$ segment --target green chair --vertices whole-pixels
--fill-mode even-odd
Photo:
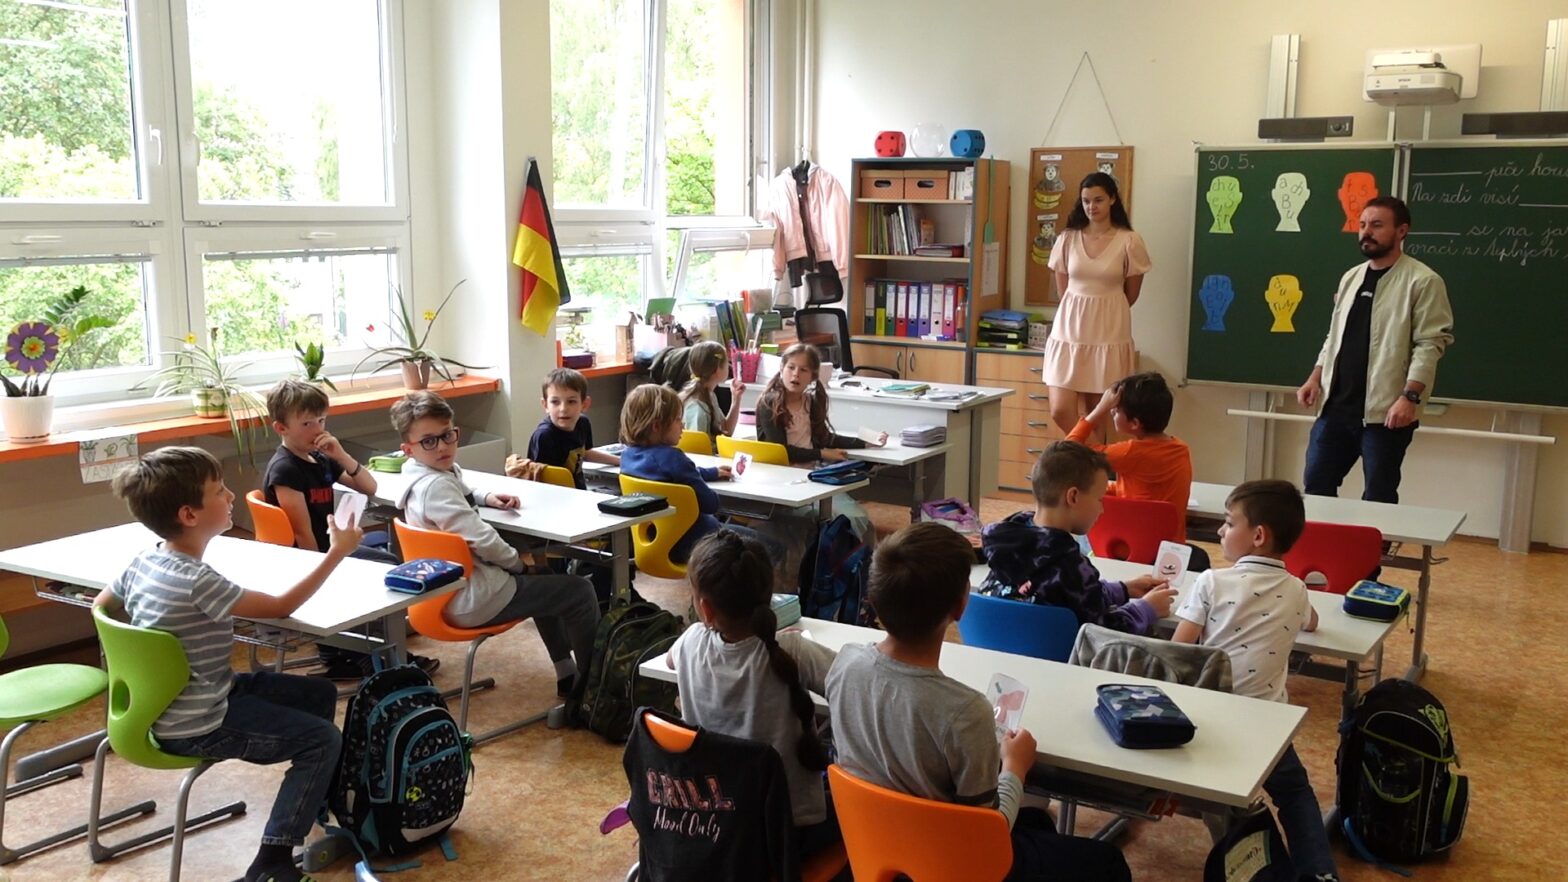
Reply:
[[[72,664],[49,664],[30,667],[0,675],[0,729],[10,730],[0,743],[0,784],[9,776],[11,751],[21,735],[39,723],[56,719],[96,698],[106,690],[108,679],[104,671],[96,667]],[[8,864],[29,855],[81,837],[88,832],[88,825],[81,825],[16,848],[6,846],[2,840],[6,799],[82,775],[82,766],[73,764],[49,771],[0,790],[0,865]],[[104,818],[104,824],[115,823],[154,812],[155,802],[146,801]],[[10,643],[8,629],[0,618],[0,657]]]
[[[189,682],[189,665],[178,639],[170,633],[137,627],[118,621],[101,608],[93,607],[93,616],[108,670],[108,738],[98,746],[91,792],[88,829],[88,850],[94,862],[102,862],[120,854],[172,838],[170,882],[178,882],[185,833],[245,813],[245,802],[235,802],[195,818],[187,819],[189,794],[196,780],[213,765],[213,761],[168,754],[159,748],[150,728]],[[189,769],[180,786],[173,826],[132,838],[122,843],[106,847],[99,839],[102,791],[106,755],[111,746],[116,754],[135,765],[153,769]]]

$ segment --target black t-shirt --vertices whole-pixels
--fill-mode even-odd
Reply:
[[[311,531],[316,538],[317,550],[324,551],[330,546],[327,518],[335,511],[333,486],[343,472],[342,466],[319,452],[312,452],[310,460],[300,458],[281,444],[267,465],[262,486],[266,502],[278,505],[275,487],[283,486],[301,493],[305,498],[310,520]]]
[[[1325,410],[1343,418],[1360,422],[1364,419],[1370,340],[1370,321],[1376,285],[1390,267],[1375,269],[1369,267],[1347,315],[1334,367],[1332,386],[1325,404]]]
[[[548,416],[542,419],[529,441],[527,455],[528,459],[547,465],[564,467],[571,473],[579,490],[586,487],[581,468],[582,454],[593,446],[591,423],[585,414],[580,416],[572,431],[565,431],[554,425]]]

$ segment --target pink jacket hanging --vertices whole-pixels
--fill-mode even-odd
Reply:
[[[848,277],[850,256],[850,206],[845,190],[835,178],[820,166],[811,166],[807,183],[806,202],[817,261],[831,261],[841,277]],[[783,278],[788,267],[791,287],[798,286],[801,274],[807,267],[807,251],[803,233],[796,184],[791,168],[787,168],[772,181],[768,211],[776,230],[773,247],[775,278]]]

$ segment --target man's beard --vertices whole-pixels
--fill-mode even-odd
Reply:
[[[1361,251],[1366,258],[1373,260],[1379,259],[1389,254],[1393,249],[1393,244],[1381,245],[1374,240],[1369,238],[1365,238],[1360,241],[1359,246]]]

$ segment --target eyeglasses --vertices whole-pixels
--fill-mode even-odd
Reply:
[[[435,451],[439,445],[457,443],[459,436],[459,429],[454,426],[442,434],[429,436],[419,439],[418,443],[424,451]]]

